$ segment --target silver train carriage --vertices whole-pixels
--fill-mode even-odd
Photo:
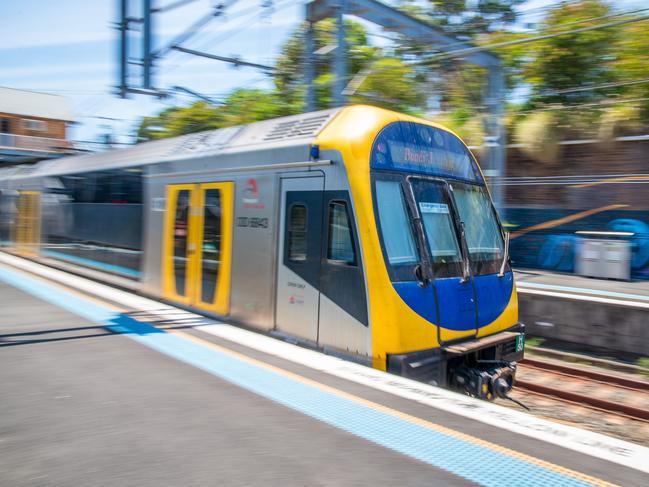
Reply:
[[[104,281],[372,366],[427,382],[453,387],[486,399],[506,395],[513,384],[516,364],[523,357],[524,327],[519,323],[516,289],[507,254],[507,242],[481,172],[473,156],[458,137],[432,122],[369,106],[351,106],[139,144],[130,148],[42,162],[34,166],[5,169],[0,172],[0,238],[6,250]]]

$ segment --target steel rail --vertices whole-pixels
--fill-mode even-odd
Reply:
[[[649,422],[649,410],[626,405],[577,393],[572,392],[557,388],[517,379],[515,385],[517,388],[541,395],[555,398],[578,405],[620,415],[634,419]]]
[[[581,368],[559,363],[529,358],[525,358],[520,364],[535,369],[552,371],[567,376],[583,379],[587,379],[608,385],[612,385],[638,391],[649,392],[649,382],[632,378],[624,377],[616,374],[612,374],[602,371],[593,370],[592,368]]]

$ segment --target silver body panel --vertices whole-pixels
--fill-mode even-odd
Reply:
[[[283,262],[285,233],[288,222],[286,220],[286,191],[322,191],[324,187],[324,176],[320,175],[312,177],[294,177],[281,179],[281,191],[280,220],[278,238],[277,281],[275,322],[277,330],[289,335],[298,336],[312,342],[318,342],[318,328],[320,291],[286,266]]]
[[[0,186],[5,191],[16,189],[43,190],[54,176],[127,167],[141,167],[143,174],[142,247],[141,276],[139,281],[133,281],[141,293],[162,298],[162,253],[165,222],[166,192],[167,185],[230,181],[234,183],[234,218],[229,320],[265,331],[274,330],[332,351],[364,357],[371,357],[371,323],[367,326],[359,322],[312,286],[303,289],[303,306],[288,305],[291,290],[287,282],[299,283],[301,278],[280,264],[284,224],[280,219],[284,215],[282,181],[299,190],[314,189],[313,182],[317,174],[320,189],[350,191],[343,159],[337,151],[322,152],[318,161],[310,158],[311,145],[318,134],[340,110],[336,109],[261,122],[242,127],[236,127],[141,144],[130,149],[47,161],[29,169],[8,171]],[[60,197],[49,197],[45,199],[48,226],[65,225],[69,215]],[[254,178],[259,192],[252,202],[245,191],[250,178]]]

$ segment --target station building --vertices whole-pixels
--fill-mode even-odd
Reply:
[[[74,122],[69,104],[63,96],[4,87],[0,87],[0,166],[34,162],[39,160],[59,157],[68,154],[72,151],[72,144],[67,137],[68,126]]]

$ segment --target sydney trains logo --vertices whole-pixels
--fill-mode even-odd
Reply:
[[[244,190],[242,199],[244,208],[262,209],[266,206],[262,203],[259,203],[259,191],[257,181],[255,178],[249,178],[246,183],[246,186]]]

